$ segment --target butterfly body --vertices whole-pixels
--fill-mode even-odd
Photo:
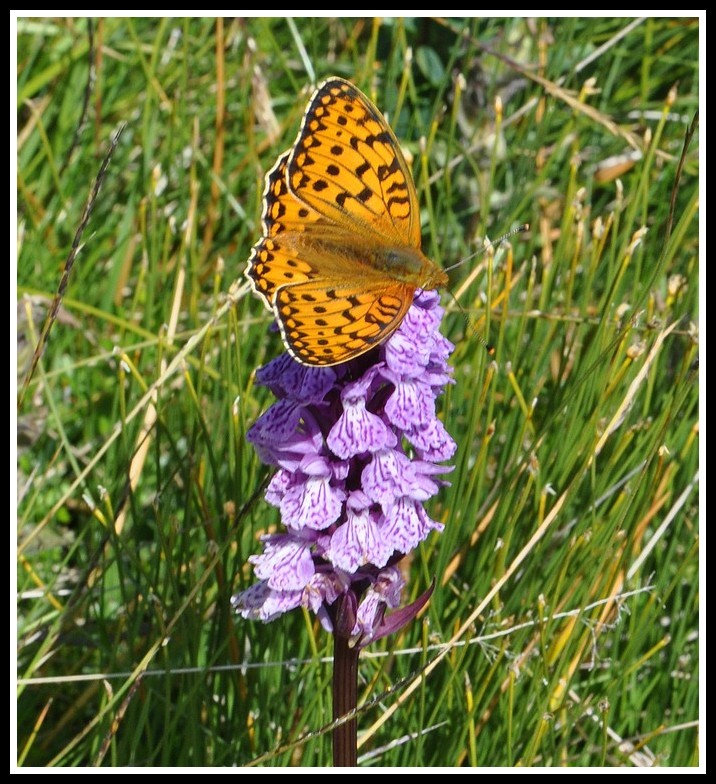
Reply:
[[[353,359],[383,342],[396,330],[412,302],[416,288],[433,289],[447,284],[447,275],[422,253],[418,201],[412,176],[392,130],[372,102],[348,81],[333,77],[320,85],[310,100],[295,145],[282,155],[267,175],[262,219],[263,235],[253,249],[245,271],[253,287],[276,316],[286,348],[301,363],[319,366],[333,365]]]
[[[348,240],[331,234],[329,230],[324,232],[286,232],[281,237],[281,248],[295,256],[321,259],[321,275],[335,279],[344,277],[358,281],[366,276],[378,276],[382,278],[389,275],[399,281],[419,286],[427,290],[447,284],[447,275],[433,264],[421,251],[411,247],[389,247],[379,243],[371,243],[368,238],[353,237]]]

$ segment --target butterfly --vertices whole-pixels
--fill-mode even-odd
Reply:
[[[416,288],[433,289],[447,285],[448,276],[422,253],[419,205],[413,177],[393,131],[375,105],[352,83],[333,76],[319,85],[310,99],[295,142],[268,172],[263,197],[262,236],[252,249],[245,272],[254,289],[275,316],[286,348],[299,363],[312,366],[331,366],[354,359],[382,343],[397,329],[412,303]]]

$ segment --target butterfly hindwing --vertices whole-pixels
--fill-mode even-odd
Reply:
[[[387,285],[376,279],[372,284],[364,287],[358,292],[353,285],[340,284],[327,291],[322,283],[310,282],[283,287],[278,291],[275,308],[284,341],[293,355],[300,361],[312,365],[334,365],[361,355],[393,333],[400,324],[412,301],[415,288],[406,284],[396,283]]]

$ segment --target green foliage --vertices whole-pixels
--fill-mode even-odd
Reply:
[[[263,175],[294,139],[312,83],[334,73],[350,79],[377,100],[412,159],[423,212],[424,249],[445,268],[520,223],[531,228],[451,273],[452,286],[474,329],[445,294],[445,332],[455,344],[455,383],[442,403],[442,416],[460,446],[450,483],[429,510],[447,529],[427,541],[408,565],[412,599],[436,577],[437,587],[423,619],[360,657],[361,700],[381,699],[358,717],[365,766],[692,766],[698,764],[698,175],[699,130],[684,144],[698,105],[698,19],[129,19],[28,19],[18,19],[18,380],[21,387],[98,169],[119,126],[125,124],[88,224],[46,347],[18,411],[18,752],[20,765],[194,766],[330,764],[330,735],[317,733],[330,722],[330,637],[299,611],[266,626],[233,616],[229,596],[254,581],[247,559],[279,518],[261,498],[267,475],[244,436],[271,397],[253,384],[254,369],[282,350],[267,313],[239,278],[259,232]],[[228,309],[224,297],[237,278],[236,306]],[[489,358],[475,332],[495,345]]]

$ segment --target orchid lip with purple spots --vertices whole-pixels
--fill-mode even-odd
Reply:
[[[452,379],[447,359],[454,347],[438,332],[443,313],[436,291],[417,291],[412,305],[396,332],[376,350],[342,365],[327,368],[303,366],[285,353],[257,371],[256,382],[269,387],[278,399],[250,429],[247,435],[263,462],[278,468],[266,491],[266,501],[279,508],[286,531],[263,536],[264,552],[249,558],[259,582],[232,597],[232,605],[243,617],[267,622],[301,605],[315,613],[326,630],[345,637],[359,648],[402,627],[428,602],[432,586],[410,605],[399,607],[405,582],[397,563],[432,532],[444,529],[424,510],[424,503],[448,483],[439,476],[453,469],[440,463],[452,459],[457,446],[436,414],[436,399]]]

